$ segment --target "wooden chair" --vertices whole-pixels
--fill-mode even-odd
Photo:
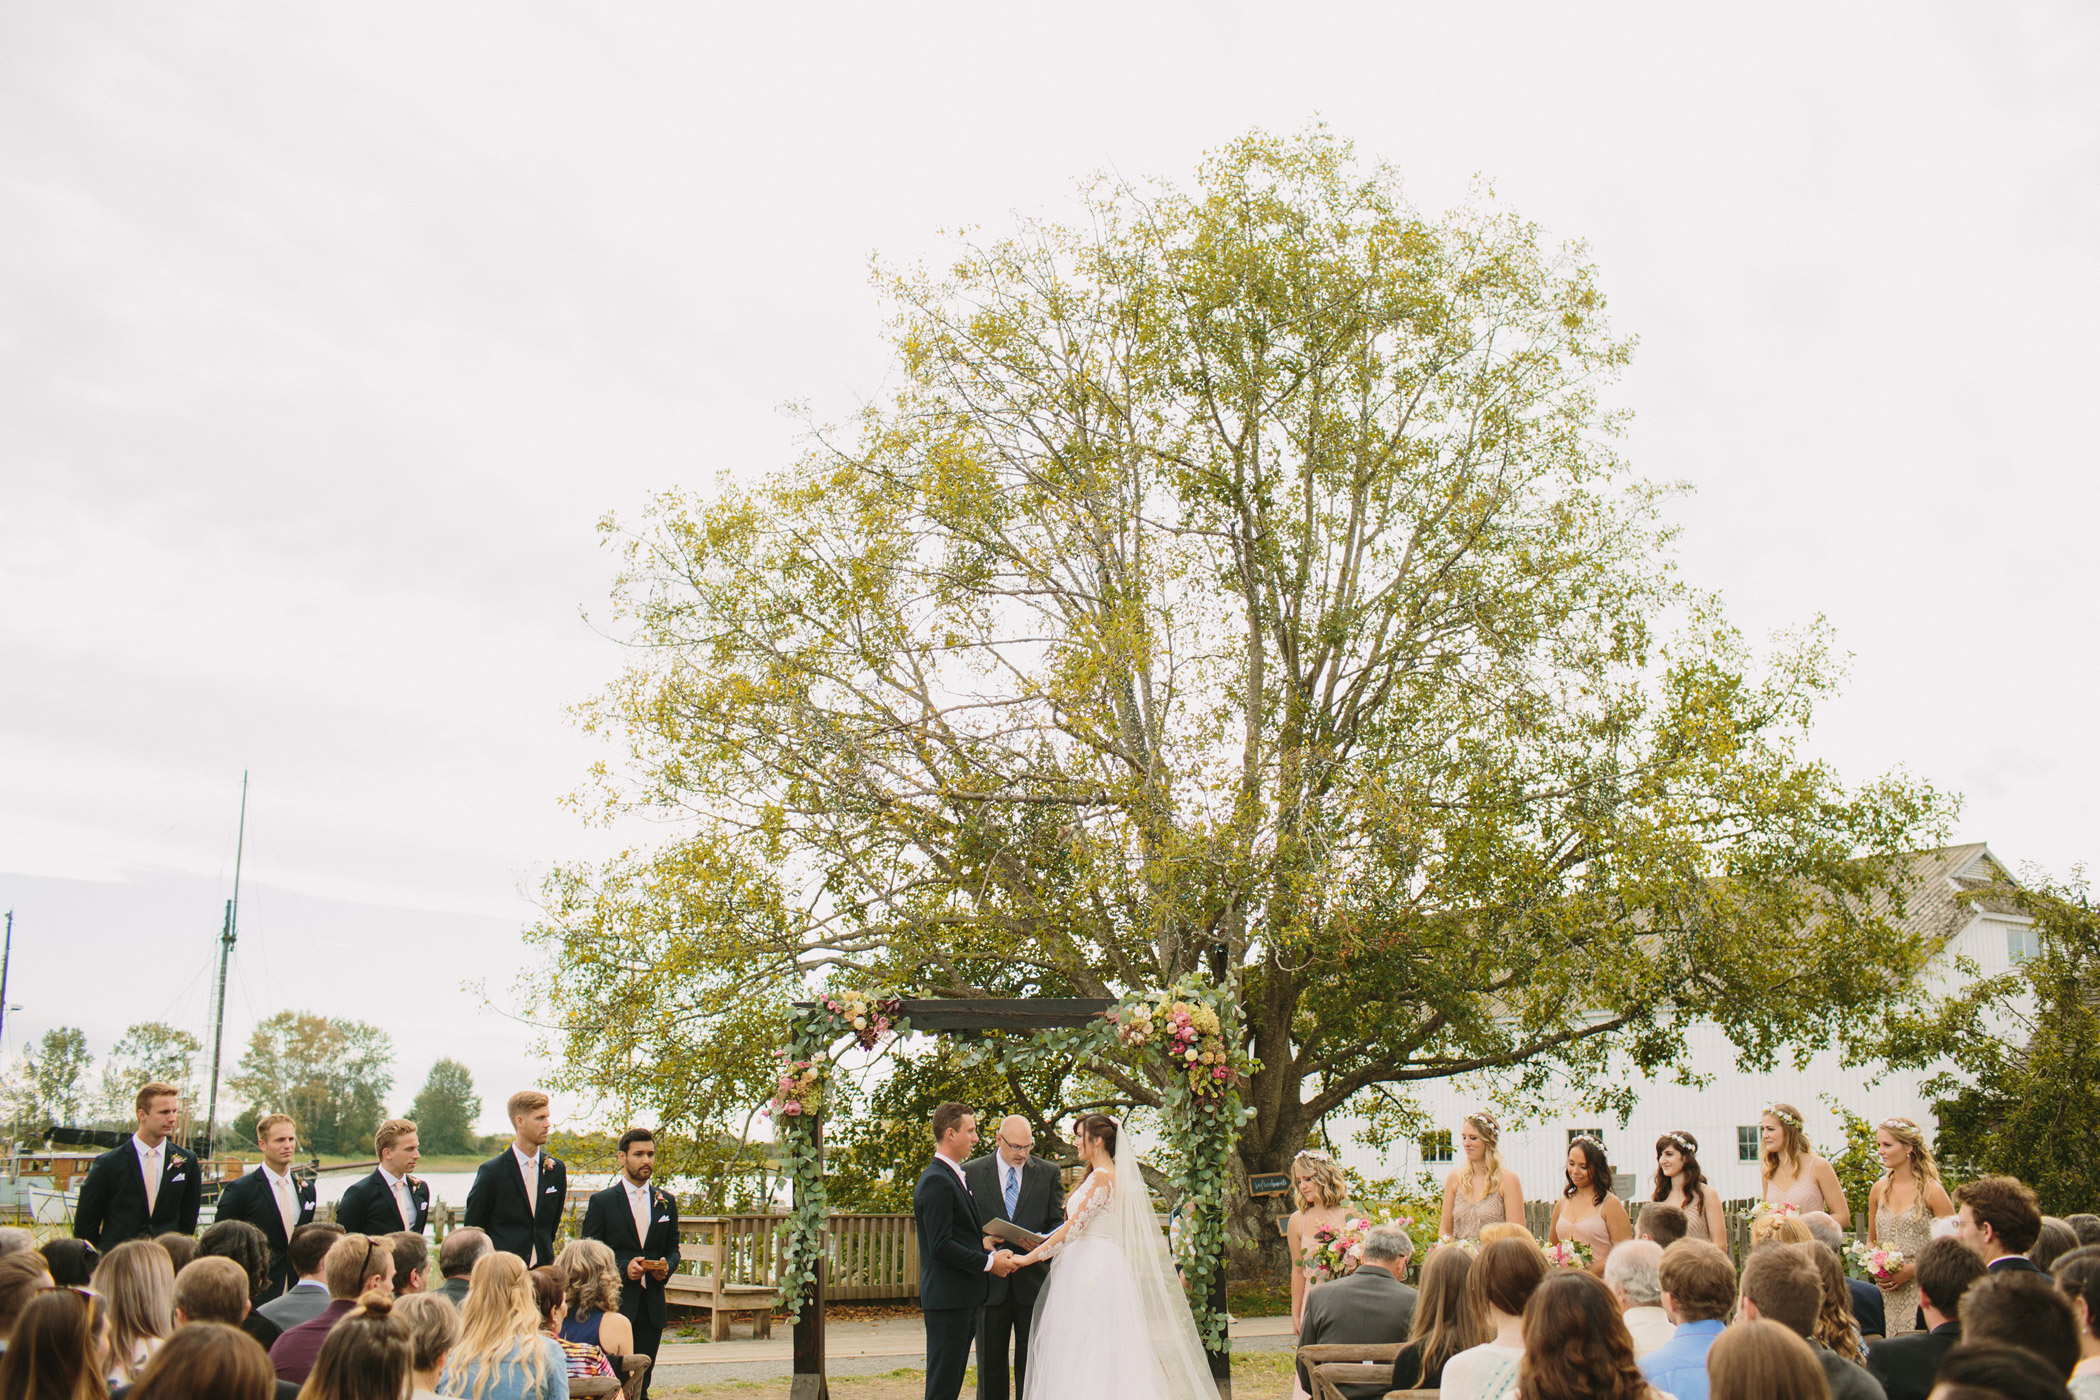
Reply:
[[[640,1353],[619,1357],[619,1365],[624,1374],[620,1377],[600,1377],[570,1378],[568,1394],[574,1400],[580,1397],[607,1397],[618,1395],[625,1400],[633,1400],[640,1395],[642,1381],[649,1369],[653,1358]]]
[[[710,1308],[710,1340],[728,1341],[733,1313],[751,1313],[754,1338],[770,1338],[772,1313],[778,1303],[778,1291],[771,1286],[731,1282],[727,1276],[728,1243],[719,1225],[711,1234],[683,1250],[684,1257],[696,1265],[693,1273],[672,1273],[664,1282],[667,1302]]]
[[[1340,1387],[1346,1385],[1380,1385],[1390,1381],[1394,1359],[1402,1348],[1402,1343],[1366,1344],[1323,1344],[1302,1345],[1296,1349],[1295,1360],[1304,1366],[1310,1379],[1313,1400],[1346,1400]],[[1437,1392],[1394,1391],[1389,1395],[1412,1396],[1419,1393],[1434,1396]]]

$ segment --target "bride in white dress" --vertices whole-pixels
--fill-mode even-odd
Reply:
[[[1217,1393],[1182,1286],[1129,1141],[1107,1115],[1091,1114],[1074,1125],[1076,1154],[1092,1169],[1067,1201],[1067,1220],[1020,1260],[1024,1265],[1055,1258],[1052,1270],[1035,1306],[1024,1400],[1216,1400]]]

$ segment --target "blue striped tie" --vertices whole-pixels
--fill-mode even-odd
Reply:
[[[1007,1217],[1011,1221],[1016,1209],[1018,1196],[1018,1169],[1008,1164],[1004,1194]]]

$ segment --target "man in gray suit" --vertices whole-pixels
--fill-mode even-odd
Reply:
[[[1401,1281],[1414,1248],[1410,1235],[1400,1226],[1380,1225],[1366,1232],[1362,1263],[1353,1273],[1318,1284],[1305,1293],[1299,1345],[1402,1343],[1409,1337],[1417,1299],[1417,1290]],[[1342,1387],[1349,1400],[1380,1400],[1389,1387],[1382,1381],[1376,1384]],[[1299,1367],[1299,1385],[1309,1393],[1312,1389],[1310,1376]]]
[[[486,1232],[476,1227],[461,1226],[448,1232],[438,1251],[438,1261],[442,1284],[432,1291],[446,1298],[459,1308],[463,1308],[468,1291],[471,1272],[480,1259],[493,1252],[493,1245]]]
[[[318,1316],[332,1300],[321,1273],[327,1252],[345,1232],[342,1226],[333,1222],[312,1222],[295,1228],[288,1245],[289,1261],[297,1282],[285,1293],[254,1310],[283,1331],[288,1331]]]
[[[1037,1234],[1046,1234],[1065,1222],[1062,1182],[1055,1165],[1033,1158],[1034,1136],[1028,1119],[1017,1115],[1003,1119],[996,1130],[994,1153],[968,1161],[962,1171],[981,1225],[1001,1218]],[[1032,1265],[990,1280],[986,1301],[979,1313],[975,1343],[978,1363],[977,1400],[1005,1400],[1023,1393],[1033,1310],[1048,1270]],[[1008,1342],[1014,1347],[1009,1387]]]

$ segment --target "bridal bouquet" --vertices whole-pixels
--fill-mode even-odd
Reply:
[[[1770,1216],[1782,1219],[1799,1217],[1803,1214],[1799,1207],[1790,1202],[1782,1201],[1761,1201],[1752,1212],[1752,1218]]]
[[[1481,1241],[1476,1237],[1459,1238],[1448,1235],[1439,1235],[1433,1247],[1456,1247],[1471,1256],[1477,1256],[1481,1247]]]
[[[1887,1287],[1895,1275],[1908,1261],[1902,1252],[1859,1240],[1847,1247],[1847,1255],[1873,1283]]]
[[[1313,1232],[1303,1254],[1301,1263],[1309,1278],[1317,1282],[1342,1277],[1354,1272],[1361,1263],[1364,1236],[1374,1223],[1367,1218],[1350,1217],[1339,1227],[1322,1227]]]
[[[1590,1247],[1579,1241],[1565,1240],[1544,1245],[1543,1250],[1549,1264],[1562,1268],[1584,1269],[1592,1262],[1594,1256]]]

